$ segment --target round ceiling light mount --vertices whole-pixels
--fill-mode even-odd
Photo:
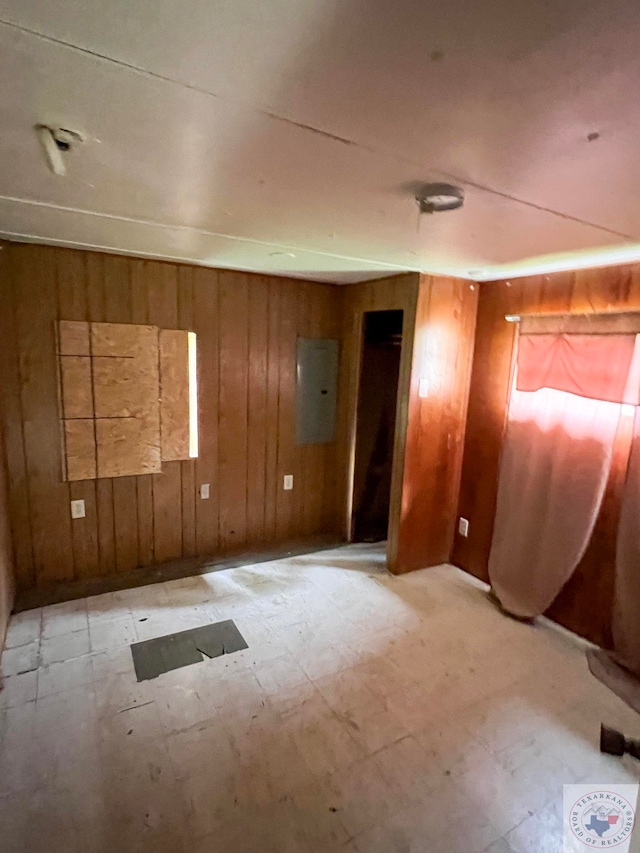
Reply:
[[[416,193],[415,199],[421,213],[429,213],[440,212],[458,209],[464,204],[464,192],[462,188],[446,183],[428,183],[421,186]]]

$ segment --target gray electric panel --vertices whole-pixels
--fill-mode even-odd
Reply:
[[[335,437],[338,356],[338,341],[333,339],[298,338],[297,343],[296,410],[296,444],[315,444],[332,442]]]

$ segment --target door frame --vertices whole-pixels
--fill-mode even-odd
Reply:
[[[405,450],[408,420],[415,326],[419,279],[418,275],[404,277],[406,285],[399,294],[397,287],[394,299],[380,299],[381,304],[357,306],[352,314],[350,334],[353,348],[353,357],[348,368],[348,391],[349,409],[347,421],[347,489],[344,524],[344,532],[348,542],[353,542],[353,523],[355,472],[355,452],[357,433],[357,415],[359,399],[365,313],[390,310],[403,310],[403,327],[395,422],[389,517],[389,531],[387,543],[387,565],[392,572],[397,557],[398,533],[401,516]]]

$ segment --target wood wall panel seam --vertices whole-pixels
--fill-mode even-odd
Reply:
[[[11,275],[8,245],[0,241],[0,656],[5,644],[5,640],[11,612],[13,608],[17,586],[17,565],[14,536],[15,521],[9,496],[9,472],[7,446],[4,433],[4,421],[7,414],[6,400],[9,368],[7,349],[11,348],[10,307],[7,303],[11,292],[10,281]]]
[[[81,325],[83,336],[83,345],[72,350],[83,358],[90,356],[90,346],[87,323],[88,317],[86,257],[82,254],[56,253],[55,260],[57,288],[57,299],[58,317],[65,317]],[[99,554],[97,530],[96,495],[94,480],[76,482],[69,480],[68,485],[68,500],[83,500],[85,504],[85,517],[77,520],[71,527],[73,558],[73,575],[76,580],[93,576],[99,572]],[[89,461],[93,463],[93,473],[95,477],[95,436],[92,423],[89,430]]]
[[[187,458],[181,462],[181,500],[182,522],[182,552],[185,557],[196,556],[196,510],[195,459],[188,458],[188,453]],[[194,272],[192,267],[178,267],[178,327],[186,331],[195,332],[193,315],[194,283]],[[196,348],[196,378],[197,376],[197,360],[198,354]]]
[[[57,315],[58,292],[55,263],[55,249],[39,249],[31,275],[21,282],[18,316],[18,340],[20,355],[21,394],[24,414],[27,469],[32,517],[33,544],[37,570],[46,565],[54,579],[62,581],[73,579],[72,537],[68,504],[69,488],[60,478],[60,454],[56,353],[53,322]],[[55,539],[50,532],[51,524],[56,528]]]
[[[252,497],[250,486],[250,472],[249,470],[250,458],[250,371],[249,367],[251,348],[251,301],[247,282],[247,323],[246,354],[244,371],[245,393],[244,418],[244,427],[246,436],[245,455],[245,487],[244,502],[245,510],[244,519],[245,539],[253,544],[253,533],[250,523],[250,504]]]
[[[179,558],[182,554],[182,488],[180,462],[170,462],[163,466],[161,472],[152,474],[152,485],[154,513],[155,517],[154,532],[155,537],[154,552],[156,559],[161,562]],[[153,269],[158,274],[148,288],[149,308],[149,320],[155,327],[175,329],[178,323],[178,285],[177,266],[173,264],[151,265],[150,261],[147,269]],[[157,365],[160,370],[158,351]]]
[[[35,555],[33,543],[32,517],[26,457],[25,420],[20,387],[20,362],[18,342],[16,296],[15,259],[10,244],[6,249],[6,265],[9,272],[8,281],[9,287],[3,288],[8,310],[2,312],[2,318],[7,324],[4,339],[8,348],[3,351],[6,375],[2,384],[3,391],[6,457],[9,474],[9,497],[12,533],[14,543],[16,563],[16,580],[18,591],[35,584]],[[18,429],[12,429],[11,446],[7,437],[7,424],[15,424],[17,419]],[[9,387],[13,389],[13,408],[8,401]]]
[[[278,401],[279,396],[277,384],[279,357],[279,322],[281,305],[279,281],[269,280],[268,296],[267,349],[266,377],[267,395],[266,401],[267,417],[265,433],[265,538],[269,543],[276,539],[276,512],[278,481],[278,426],[279,422]]]

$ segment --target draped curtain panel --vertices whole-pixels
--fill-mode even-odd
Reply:
[[[583,398],[555,389],[543,388],[535,392],[513,391],[503,446],[494,530],[489,562],[489,572],[492,588],[505,610],[519,617],[532,618],[544,612],[552,603],[577,566],[591,537],[606,485],[621,408],[619,404]]]
[[[635,416],[634,434],[622,503],[617,545],[616,585],[613,617],[614,659],[633,674],[640,677],[640,410],[636,409]]]
[[[491,585],[504,609],[516,616],[529,619],[543,613],[552,603],[577,566],[586,549],[599,512],[610,469],[612,455],[623,403],[638,405],[638,369],[640,354],[634,334],[533,334],[520,336],[514,389],[511,397],[502,453],[495,524],[489,563]]]
[[[613,402],[627,402],[637,405],[637,399],[627,398],[627,385],[635,344],[635,337],[631,335],[524,335],[520,337],[518,352],[517,387],[521,391],[536,391],[543,388],[551,388],[598,400]]]

